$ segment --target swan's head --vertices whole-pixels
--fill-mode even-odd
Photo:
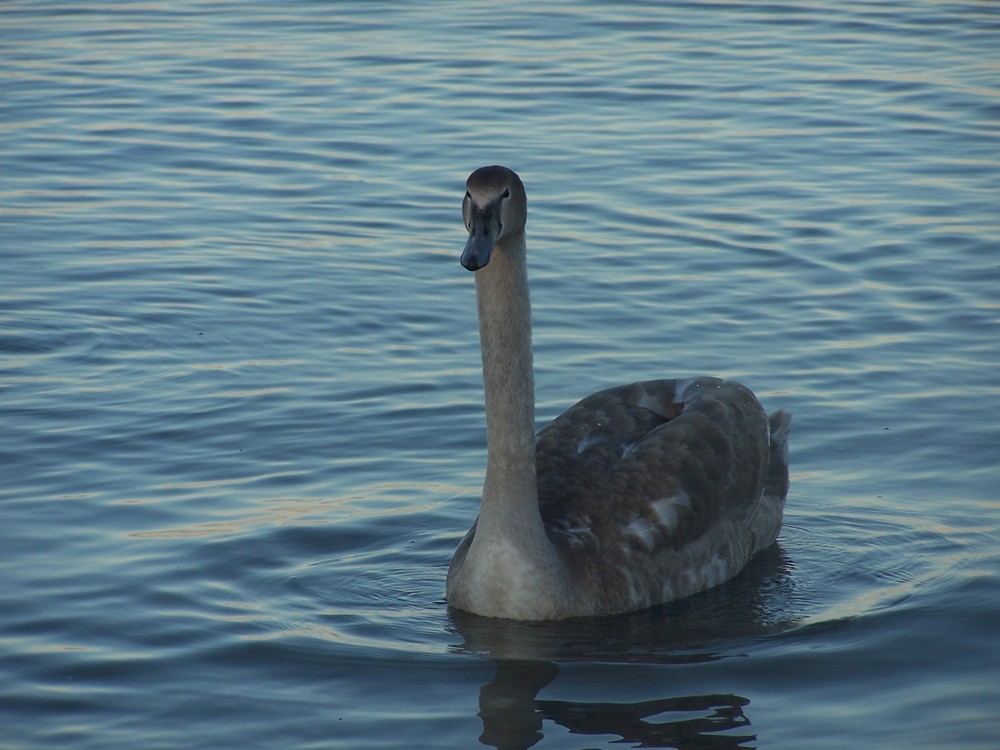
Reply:
[[[527,210],[525,190],[519,176],[510,169],[500,166],[487,166],[478,169],[471,174],[466,183],[467,189],[463,203],[463,217],[469,236],[461,257],[461,263],[468,270],[475,271],[487,265],[497,243],[505,237],[515,235],[524,230]]]

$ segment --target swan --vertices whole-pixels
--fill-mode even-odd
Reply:
[[[738,573],[754,553],[773,544],[780,530],[789,480],[787,445],[791,416],[780,409],[768,417],[754,394],[740,383],[707,377],[643,381],[599,391],[572,406],[536,434],[529,290],[526,266],[526,193],[519,175],[504,166],[488,166],[475,170],[467,180],[462,213],[469,235],[460,262],[475,275],[485,398],[488,458],[479,515],[453,555],[447,575],[446,596],[450,606],[479,615],[520,620],[550,620],[627,612],[677,599],[720,584]]]

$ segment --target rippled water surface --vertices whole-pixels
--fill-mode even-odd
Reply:
[[[618,3],[14,2],[0,4],[0,747],[665,748],[995,748],[1000,732],[1000,6],[992,2]],[[711,374],[742,379],[772,408],[793,411],[792,486],[780,541],[731,583],[680,603],[628,616],[538,626],[486,620],[448,611],[442,592],[450,553],[475,516],[486,456],[472,277],[457,264],[464,237],[459,208],[467,173],[490,162],[517,168],[528,186],[539,420],[547,420],[587,392],[633,379]]]

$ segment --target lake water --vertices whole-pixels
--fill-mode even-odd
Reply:
[[[13,2],[0,8],[0,748],[734,748],[992,748],[1000,741],[1000,4],[985,2],[622,3]],[[450,553],[475,517],[486,457],[473,277],[459,266],[465,176],[491,162],[518,169],[527,186],[540,422],[598,388],[639,379],[707,374],[738,378],[756,390],[767,408],[793,411],[791,492],[781,539],[730,584],[681,602],[635,615],[543,625],[486,620],[449,611],[442,594]]]

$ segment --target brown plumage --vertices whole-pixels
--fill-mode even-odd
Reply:
[[[504,167],[484,167],[470,175],[463,211],[470,234],[461,262],[476,274],[486,399],[489,459],[479,518],[457,549],[449,569],[447,595],[451,605],[480,614],[521,619],[549,619],[627,611],[675,599],[717,585],[737,573],[755,552],[773,543],[778,534],[788,484],[787,443],[790,416],[781,410],[768,418],[753,393],[738,383],[711,378],[646,381],[600,391],[577,403],[533,436],[534,404],[524,230],[526,199],[519,176]]]

